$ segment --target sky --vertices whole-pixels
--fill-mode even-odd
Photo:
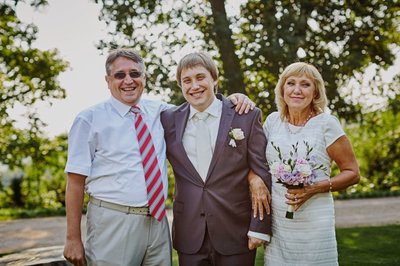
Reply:
[[[94,45],[107,36],[105,23],[99,21],[98,17],[100,10],[99,6],[89,0],[50,0],[49,5],[36,11],[28,5],[20,3],[17,8],[17,15],[23,22],[35,24],[39,28],[38,37],[33,46],[42,50],[52,49],[56,48],[63,59],[69,62],[69,69],[60,75],[58,79],[62,87],[66,89],[67,97],[61,100],[52,100],[52,104],[42,102],[36,105],[39,115],[48,126],[43,130],[50,138],[69,130],[76,115],[82,110],[108,98],[110,94],[104,78],[105,73],[104,64],[106,58]],[[22,127],[26,126],[26,119],[21,115],[27,110],[22,105],[16,105],[10,115],[18,121],[17,126]],[[227,13],[236,13],[244,0],[228,1]],[[400,56],[398,56],[395,66],[388,72],[393,72],[400,64]],[[182,55],[189,51],[182,50]],[[373,72],[369,75],[374,76]]]

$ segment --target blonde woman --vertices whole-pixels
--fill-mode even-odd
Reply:
[[[332,192],[344,189],[359,182],[359,168],[350,141],[346,136],[337,118],[324,112],[327,105],[327,99],[323,80],[321,75],[315,67],[306,63],[298,62],[290,65],[283,71],[275,89],[275,99],[278,110],[267,117],[263,127],[268,140],[266,151],[266,156],[272,172],[272,201],[273,225],[271,242],[266,246],[265,257],[265,265],[338,265],[338,257],[335,233],[335,222]],[[335,176],[330,176],[330,169],[332,160],[336,163],[341,171]],[[303,179],[290,188],[281,184],[297,178]],[[290,204],[294,212],[293,217],[285,217]]]

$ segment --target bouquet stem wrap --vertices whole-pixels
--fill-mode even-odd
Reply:
[[[293,219],[294,215],[294,205],[288,205],[285,217],[289,219]]]
[[[292,205],[288,204],[286,213],[285,217],[289,219],[293,219],[294,217],[294,213],[295,205]],[[304,184],[301,184],[297,185],[285,185],[285,187],[289,189],[296,188],[303,188],[304,186]]]

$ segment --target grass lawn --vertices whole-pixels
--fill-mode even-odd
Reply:
[[[400,238],[400,225],[391,225],[393,226],[372,227],[337,229],[337,235],[339,258],[339,262],[341,266],[363,265],[363,266],[376,265],[400,265],[400,249],[398,245]]]
[[[385,266],[400,265],[400,250],[397,244],[400,239],[400,225],[390,225],[392,226],[371,227],[336,229],[337,239],[338,244],[339,262],[340,266],[349,266],[360,265],[364,266],[375,265]],[[257,252],[256,266],[263,266],[263,258],[264,250],[260,247]],[[178,262],[176,252],[174,250],[173,257],[173,265],[177,266]]]

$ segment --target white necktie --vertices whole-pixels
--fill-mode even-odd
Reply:
[[[210,136],[209,130],[206,121],[209,115],[208,113],[199,112],[194,116],[198,119],[195,119],[196,131],[196,146],[197,166],[197,170],[204,182],[205,181],[211,160],[212,156],[212,152]]]

